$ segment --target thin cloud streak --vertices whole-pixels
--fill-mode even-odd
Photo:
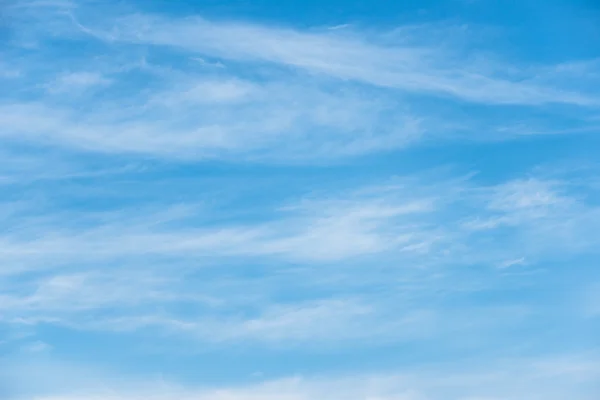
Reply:
[[[46,323],[93,331],[139,332],[153,328],[212,342],[251,341],[274,343],[289,341],[308,343],[307,338],[342,341],[364,340],[360,326],[371,326],[367,337],[377,336],[380,341],[425,339],[431,335],[464,329],[481,331],[497,325],[501,314],[507,328],[529,314],[528,306],[493,307],[496,318],[489,322],[490,308],[453,310],[439,305],[440,299],[477,293],[502,280],[513,285],[529,283],[517,271],[534,273],[537,265],[554,257],[596,253],[598,241],[590,232],[600,220],[598,209],[566,191],[565,183],[555,180],[519,179],[492,186],[471,186],[468,180],[425,185],[409,178],[341,194],[336,198],[308,198],[269,212],[265,222],[224,226],[202,219],[212,211],[188,207],[134,213],[126,210],[110,213],[75,215],[44,213],[24,221],[22,227],[2,237],[5,294],[1,298],[5,324],[28,326]],[[255,260],[268,270],[262,286],[235,274],[244,268],[228,267],[229,278],[220,277],[220,263]],[[320,295],[277,305],[268,299],[274,289],[292,283],[320,290]],[[5,212],[7,221],[17,221],[25,209],[13,206]],[[183,304],[194,304],[200,314],[182,315],[176,310]],[[158,305],[172,304],[172,310],[157,314],[149,311]],[[109,318],[102,313],[117,306],[122,309]],[[130,266],[126,274],[117,267],[125,262]],[[361,293],[379,286],[378,295]],[[57,223],[68,217],[72,227]],[[287,263],[299,264],[295,270],[286,268]]]
[[[571,354],[532,358],[499,359],[494,362],[495,368],[465,362],[434,365],[422,365],[410,371],[347,374],[342,376],[295,376],[264,380],[239,386],[197,387],[182,385],[162,380],[127,382],[115,378],[91,379],[85,375],[95,373],[78,367],[76,375],[80,380],[57,379],[61,384],[50,385],[55,394],[32,397],[38,400],[74,400],[83,398],[95,400],[139,400],[143,399],[162,400],[311,400],[315,399],[340,400],[439,400],[443,399],[464,400],[482,399],[505,400],[560,400],[571,397],[583,400],[594,400],[595,381],[600,375],[600,367],[593,357],[595,353],[585,354]],[[24,363],[15,366],[34,376],[45,373],[51,376],[74,369],[74,365],[61,365]]]
[[[337,34],[330,32],[306,32],[241,23],[213,22],[201,18],[169,19],[138,14],[124,17],[119,21],[104,31],[99,30],[97,35],[110,42],[124,42],[176,47],[183,50],[241,62],[268,62],[306,70],[342,79],[349,79],[379,86],[419,93],[428,93],[459,98],[468,101],[493,104],[539,105],[549,103],[560,103],[584,106],[598,106],[600,100],[591,92],[571,91],[567,88],[555,86],[552,80],[541,83],[536,73],[525,70],[521,71],[517,79],[504,77],[491,71],[509,70],[500,65],[490,68],[478,68],[476,64],[465,68],[467,60],[455,58],[449,50],[410,43],[414,38],[396,34],[396,44],[381,44],[363,39],[357,34]],[[565,67],[556,66],[557,74],[565,73]],[[547,68],[539,72],[550,76]],[[590,67],[595,68],[594,63],[588,63]],[[594,69],[585,73],[594,74]]]
[[[425,40],[427,27],[396,30],[392,32],[368,33],[350,29],[330,31],[296,30],[236,22],[212,22],[198,17],[183,19],[124,14],[94,12],[91,4],[23,2],[19,7],[8,8],[15,22],[10,26],[16,37],[30,37],[42,51],[28,56],[29,64],[13,54],[20,47],[18,41],[8,46],[7,58],[23,69],[20,79],[10,81],[14,89],[0,101],[0,123],[6,128],[0,133],[5,141],[40,148],[56,147],[83,152],[95,152],[108,156],[131,155],[190,161],[213,159],[299,163],[332,162],[345,158],[403,149],[434,138],[462,140],[508,139],[529,134],[586,132],[590,115],[597,108],[597,61],[530,67],[507,66],[498,61],[471,62],[481,58],[458,56],[452,48],[452,39],[445,42],[449,49]],[[506,110],[496,121],[457,117],[464,101],[504,111],[503,105],[513,105],[525,110],[536,108],[555,116],[565,116],[559,128],[534,121],[523,121]],[[46,43],[48,35],[66,43],[94,43],[104,48],[91,63],[88,55],[74,51],[65,62],[59,49]],[[178,50],[159,65],[153,56],[165,47]],[[214,70],[193,60],[204,56],[225,67]],[[442,102],[452,107],[449,112],[426,101]]]

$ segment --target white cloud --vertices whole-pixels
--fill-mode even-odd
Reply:
[[[428,25],[410,35],[400,29],[395,35],[388,35],[385,41],[378,37],[365,38],[354,32],[350,33],[343,31],[308,32],[240,23],[214,22],[200,18],[170,19],[139,14],[134,16],[127,16],[112,24],[104,22],[105,30],[96,30],[96,35],[112,42],[117,41],[175,47],[197,54],[202,54],[243,62],[270,62],[338,78],[355,80],[379,86],[421,93],[430,93],[461,98],[470,101],[495,104],[523,104],[568,103],[580,105],[598,105],[598,97],[579,88],[573,92],[552,82],[536,82],[537,72],[524,69],[515,77],[498,74],[500,70],[509,71],[508,66],[496,65],[492,68],[453,56],[451,52],[438,46],[417,44],[415,37],[427,37]],[[558,70],[563,71],[564,67],[558,66]]]
[[[4,310],[4,323],[28,326],[43,322],[81,329],[139,332],[154,328],[211,342],[252,341],[275,344],[287,341],[310,343],[360,341],[377,336],[378,340],[420,340],[447,332],[463,332],[465,339],[502,324],[506,327],[518,325],[531,311],[527,304],[457,309],[440,305],[440,297],[468,295],[496,285],[499,279],[511,279],[506,267],[525,273],[558,254],[563,257],[594,253],[598,241],[587,233],[598,222],[598,211],[568,191],[564,183],[539,179],[515,180],[493,186],[475,187],[468,181],[432,182],[426,184],[417,179],[397,179],[394,183],[326,196],[315,195],[276,210],[269,209],[257,223],[216,224],[207,217],[216,210],[185,206],[158,211],[150,209],[55,214],[42,210],[32,215],[25,205],[7,207],[5,220],[16,228],[1,237],[4,287],[0,308]],[[241,276],[240,260],[252,260],[268,270],[259,283]],[[276,292],[284,286],[293,291],[316,290],[320,295],[301,297],[292,302],[278,301]],[[507,222],[474,229],[471,222],[465,223],[463,214],[480,221],[498,218]],[[197,313],[187,314],[178,311],[184,304],[194,304]],[[557,224],[569,227],[569,231],[555,229]],[[117,268],[126,262],[126,272]],[[372,294],[371,287],[381,288]]]
[[[405,199],[370,198],[350,193],[348,200],[303,202],[301,210],[292,208],[273,215],[278,219],[252,224],[223,225],[214,227],[203,226],[202,214],[196,215],[192,209],[182,211],[177,207],[170,210],[141,214],[125,210],[119,211],[116,215],[97,213],[33,217],[19,229],[0,238],[3,247],[2,258],[6,266],[2,273],[9,274],[14,270],[11,265],[18,270],[48,268],[64,262],[105,261],[134,257],[173,256],[185,257],[272,256],[308,262],[333,262],[367,254],[379,253],[396,248],[406,248],[427,241],[426,232],[415,231],[415,226],[403,226],[401,222],[431,211],[430,199],[413,199],[408,192]],[[63,225],[64,218],[71,218],[73,229]],[[186,219],[198,222],[192,226]]]
[[[48,91],[54,94],[62,94],[73,95],[85,90],[98,86],[104,86],[110,84],[111,80],[106,78],[98,73],[81,71],[83,72],[73,72],[62,74],[46,86]]]
[[[11,9],[13,31],[39,41],[39,56],[24,61],[10,52],[25,77],[0,105],[3,139],[36,147],[54,146],[109,155],[129,154],[187,160],[217,159],[298,162],[331,161],[346,157],[398,149],[427,138],[485,139],[551,131],[572,132],[588,129],[589,107],[599,103],[593,91],[597,62],[528,68],[488,60],[483,63],[477,54],[465,58],[452,51],[452,40],[428,40],[433,33],[445,38],[439,27],[402,27],[391,32],[367,33],[352,28],[333,30],[298,30],[229,22],[213,22],[200,18],[170,19],[138,14],[134,16],[98,8],[100,4],[43,3],[27,2]],[[551,129],[545,116],[541,125],[505,112],[492,121],[473,112],[462,118],[464,111],[452,98],[495,106],[506,104],[543,107],[545,103],[568,103],[578,109],[575,119],[571,110],[564,115],[551,109]],[[104,39],[108,55],[79,53],[76,49],[66,58],[43,43],[48,34],[60,41]],[[211,59],[211,63],[232,64],[229,68],[209,69],[188,63],[197,57]],[[444,107],[424,103],[421,96],[443,102]],[[158,49],[166,45],[179,51],[167,56]],[[77,18],[90,23],[90,29],[77,22]],[[36,93],[33,103],[23,93]],[[564,117],[560,130],[553,122]],[[41,86],[50,93],[38,93]]]
[[[557,193],[557,182],[546,181],[535,179],[512,181],[495,188],[495,193],[489,204],[489,208],[493,210],[508,211],[516,211],[523,210],[530,211],[538,209],[546,209],[561,205],[568,205],[570,199]]]
[[[33,353],[37,353],[44,352],[48,351],[52,349],[52,346],[47,343],[40,341],[34,341],[36,342],[29,343],[22,348],[23,351]]]
[[[42,215],[21,219],[21,228],[2,238],[4,270],[0,288],[5,287],[0,302],[4,324],[33,325],[43,322],[84,329],[128,331],[151,327],[182,333],[213,342],[247,340],[276,343],[285,340],[305,342],[316,338],[327,341],[340,338],[359,339],[366,335],[358,326],[368,320],[375,328],[371,333],[383,337],[401,326],[406,332],[394,336],[410,337],[421,334],[423,328],[418,326],[429,321],[428,311],[406,311],[376,329],[376,322],[390,317],[370,310],[372,305],[359,299],[325,295],[319,300],[302,300],[288,304],[268,306],[268,291],[250,285],[244,280],[229,283],[219,278],[189,281],[188,273],[199,268],[196,263],[201,260],[220,260],[255,257],[262,259],[289,260],[304,265],[335,264],[340,261],[399,249],[411,253],[410,246],[428,240],[425,234],[401,225],[403,220],[409,221],[434,209],[431,199],[414,198],[409,193],[396,199],[373,190],[371,194],[347,193],[344,199],[310,199],[279,211],[280,219],[244,226],[191,227],[200,216],[194,208],[177,208],[151,214],[131,212]],[[183,303],[195,304],[200,315],[182,315],[175,310]],[[16,221],[28,209],[22,205],[7,212],[6,219]],[[154,307],[172,305],[174,311],[156,314]],[[244,316],[228,317],[227,312],[245,307]],[[127,272],[112,266],[127,262]],[[182,259],[194,267],[178,268]],[[65,217],[71,222],[64,226]]]
[[[522,258],[513,259],[502,262],[498,267],[501,268],[511,268],[526,265],[526,261],[524,257],[520,257]]]
[[[329,157],[333,158],[401,147],[416,139],[421,133],[418,119],[407,113],[392,115],[384,101],[362,99],[359,92],[345,90],[341,95],[319,89],[279,83],[263,85],[237,80],[190,80],[178,83],[175,89],[153,93],[149,99],[139,98],[139,105],[129,105],[121,100],[76,110],[69,107],[39,103],[13,103],[0,106],[1,122],[6,128],[2,133],[5,139],[33,144],[65,146],[79,150],[112,153],[146,154],[164,157],[190,159],[241,156],[247,158],[263,158],[288,161]]]
[[[188,105],[214,104],[227,103],[244,103],[258,100],[257,96],[262,93],[262,97],[265,97],[264,88],[250,82],[234,79],[215,79],[209,80],[187,81],[179,87],[174,88],[166,93],[160,93],[150,100],[152,102],[163,103],[170,107],[182,107]]]
[[[384,373],[373,373],[365,372],[334,377],[287,377],[238,386],[206,387],[188,387],[161,381],[139,382],[121,379],[95,379],[82,375],[80,367],[75,376],[83,380],[85,384],[64,377],[58,380],[63,386],[54,385],[52,392],[56,394],[34,395],[27,397],[36,400],[77,400],[81,399],[106,400],[189,400],[313,400],[317,399],[330,400],[475,400],[562,400],[566,398],[589,400],[595,399],[594,384],[600,373],[600,366],[592,358],[594,354],[549,357],[494,360],[494,368],[464,362],[449,364],[421,366],[415,370]],[[19,366],[22,372],[30,372],[34,378],[52,365],[39,368],[34,365]],[[74,369],[73,367],[56,365],[52,371],[45,371],[51,376]],[[48,380],[46,376],[40,376],[42,381]]]
[[[598,255],[600,213],[590,172],[579,182],[566,178],[549,179],[538,172],[522,179],[480,183],[479,178],[444,180],[431,175],[395,179],[393,183],[354,190],[328,187],[312,175],[308,177],[322,192],[304,198],[296,189],[278,190],[291,183],[287,175],[271,174],[274,163],[337,163],[344,157],[396,150],[429,138],[482,139],[486,134],[527,133],[536,117],[556,133],[590,129],[598,106],[598,60],[566,64],[527,66],[489,59],[474,51],[456,52],[453,42],[442,26],[404,27],[387,32],[363,31],[352,26],[335,29],[293,29],[246,23],[157,17],[100,10],[100,2],[24,1],[9,8],[11,36],[0,75],[10,87],[0,101],[2,198],[0,220],[8,228],[0,233],[0,329],[10,332],[2,347],[22,350],[18,357],[51,358],[57,349],[43,334],[42,326],[57,327],[75,336],[109,332],[119,337],[193,344],[186,352],[245,344],[258,351],[297,350],[337,351],[354,347],[432,345],[431,352],[470,353],[481,350],[492,369],[457,364],[439,369],[416,368],[407,373],[326,378],[295,377],[236,387],[191,387],[134,385],[87,377],[77,368],[33,368],[0,358],[0,398],[4,383],[48,385],[23,400],[68,400],[197,399],[202,400],[338,400],[517,400],[590,399],[600,368],[593,357],[498,361],[487,358],[495,345],[508,352],[533,352],[553,340],[554,334],[538,338],[536,327],[572,320],[570,329],[595,323],[599,305],[594,284],[574,303],[555,305],[573,294],[573,282],[555,282],[557,301],[545,302],[546,278],[556,260],[568,261],[570,269]],[[241,162],[270,162],[258,168],[270,182],[227,180],[222,170],[203,180],[199,159]],[[110,177],[148,160],[177,184],[155,182],[153,173],[115,180]],[[216,177],[224,183],[215,191],[204,186]],[[368,171],[361,177],[350,177],[352,183],[382,174]],[[293,177],[320,171],[292,171]],[[176,175],[184,164],[191,174]]]

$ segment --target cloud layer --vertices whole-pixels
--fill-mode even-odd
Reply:
[[[23,0],[3,6],[0,51],[0,186],[0,371],[0,397],[12,400],[175,400],[310,400],[509,400],[596,399],[598,391],[599,272],[600,187],[597,162],[600,89],[599,60],[575,58],[557,44],[554,59],[522,55],[532,47],[533,32],[504,48],[488,38],[488,27],[469,22],[467,13],[451,23],[419,15],[415,23],[322,25],[219,16],[206,12],[162,4]]]

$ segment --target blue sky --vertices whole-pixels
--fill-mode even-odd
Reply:
[[[600,164],[600,7],[593,1],[498,1],[486,0],[406,1],[277,1],[273,0],[117,1],[14,0],[2,3],[0,33],[0,310],[0,398],[11,400],[526,400],[597,399],[600,392]]]

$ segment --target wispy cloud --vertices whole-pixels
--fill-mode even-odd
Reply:
[[[111,383],[94,380],[84,376],[81,382],[62,378],[57,381],[67,384],[71,380],[70,388],[53,386],[54,395],[43,395],[32,398],[43,400],[73,400],[82,398],[98,400],[130,400],[145,399],[168,400],[180,399],[225,400],[283,399],[288,400],[336,399],[363,400],[367,399],[396,400],[438,400],[450,398],[460,400],[480,399],[509,400],[529,399],[536,400],[557,400],[573,396],[582,400],[594,399],[594,382],[600,374],[598,363],[592,359],[593,355],[560,355],[552,357],[527,358],[496,360],[497,369],[469,363],[432,365],[415,370],[384,373],[365,373],[342,376],[311,377],[295,376],[231,387],[191,387],[158,380],[135,383],[131,382],[125,383],[113,378]],[[63,370],[68,371],[74,367],[65,365],[54,371],[46,370],[53,365],[24,365],[16,366],[22,369],[28,368],[33,377],[44,372],[52,376]],[[80,368],[75,376],[80,377],[82,373]],[[41,381],[47,381],[46,376],[40,376]]]
[[[587,131],[590,114],[598,107],[596,61],[533,67],[490,61],[453,50],[451,39],[435,45],[427,33],[441,30],[416,26],[388,32],[361,32],[351,28],[340,30],[297,30],[237,22],[211,21],[197,17],[181,19],[113,11],[93,12],[93,5],[26,2],[9,10],[16,22],[10,26],[16,37],[34,37],[43,51],[28,56],[29,64],[14,55],[20,47],[18,40],[7,48],[8,57],[24,68],[26,76],[12,95],[5,95],[0,106],[4,138],[21,144],[68,147],[78,151],[159,156],[171,159],[245,159],[284,162],[326,160],[403,148],[425,138],[503,138],[534,133]],[[84,51],[61,54],[61,47],[46,42],[47,33],[66,43],[90,43],[99,48],[92,63]],[[536,106],[562,125],[546,124],[546,118],[517,117],[501,105]],[[499,118],[469,115],[469,119],[460,118],[462,106],[456,100],[499,109]],[[557,104],[570,106],[557,114]],[[199,58],[211,60],[200,65],[193,60]],[[215,63],[226,68],[206,68]],[[50,93],[38,92],[43,87]]]
[[[571,92],[552,85],[542,85],[535,82],[536,75],[524,70],[512,77],[499,74],[500,66],[484,69],[474,63],[465,68],[464,59],[457,58],[445,49],[416,43],[416,35],[424,32],[428,27],[412,32],[399,31],[381,38],[374,37],[370,40],[361,39],[356,35],[327,32],[304,32],[288,29],[272,28],[249,24],[212,22],[201,18],[187,19],[167,19],[159,17],[138,15],[125,18],[97,34],[106,40],[170,46],[231,60],[269,62],[294,67],[343,79],[352,79],[379,86],[395,88],[415,92],[427,92],[457,97],[465,100],[485,103],[514,104],[570,103],[582,105],[598,105],[598,99],[591,93]],[[565,72],[565,68],[559,68],[559,72]]]
[[[4,6],[0,72],[0,159],[0,397],[9,399],[64,400],[202,399],[509,400],[592,399],[599,373],[593,333],[598,328],[597,270],[600,206],[593,133],[599,125],[600,64],[594,59],[577,60],[568,55],[536,59],[513,52],[474,37],[486,34],[475,25],[434,21],[385,28],[354,23],[331,28],[273,20],[228,19],[160,10],[163,4],[104,4],[95,1],[25,0]],[[96,342],[111,348],[98,357],[119,369],[109,374],[82,365],[95,356]],[[158,384],[147,375],[164,370],[170,377]],[[202,382],[185,383],[192,370]]]
[[[37,103],[15,103],[2,106],[3,136],[8,139],[46,145],[61,144],[78,150],[157,155],[172,158],[196,159],[234,156],[239,154],[247,158],[302,159],[321,157],[327,154],[331,157],[356,154],[405,146],[420,135],[419,120],[408,114],[392,115],[390,105],[378,100],[363,100],[357,91],[346,91],[341,95],[326,91],[279,84],[262,85],[231,79],[198,80],[177,84],[176,89],[152,94],[150,99],[141,99],[141,105],[125,108],[103,104],[98,108],[82,112],[63,107]]]
[[[349,199],[317,200],[303,201],[300,205],[272,211],[266,221],[253,224],[231,224],[212,226],[209,220],[203,221],[205,213],[197,214],[194,208],[176,207],[159,211],[140,212],[123,210],[113,213],[84,213],[29,216],[15,233],[4,237],[3,256],[8,267],[12,260],[22,268],[26,268],[26,260],[30,260],[33,268],[85,259],[112,260],[133,256],[166,255],[195,257],[226,256],[280,256],[290,259],[328,262],[398,248],[413,246],[427,240],[423,233],[416,232],[413,226],[396,225],[404,220],[410,221],[432,211],[431,198],[413,198],[407,193],[405,198],[393,198],[348,193]],[[71,218],[71,227],[63,224],[65,218]],[[16,223],[16,216],[11,213],[6,216]],[[12,270],[6,267],[5,274]]]
[[[47,85],[47,88],[50,93],[63,93],[68,92],[69,95],[92,88],[99,85],[106,85],[110,83],[110,80],[97,73],[87,72],[73,72],[69,73],[63,74]]]
[[[213,342],[248,340],[272,343],[286,341],[306,342],[359,340],[376,336],[381,340],[412,340],[477,326],[480,333],[501,321],[517,324],[531,312],[527,304],[493,305],[481,309],[469,307],[461,309],[440,305],[441,299],[473,295],[503,280],[516,287],[525,283],[520,273],[532,271],[558,254],[567,259],[572,255],[596,253],[597,238],[588,234],[598,222],[598,210],[578,195],[568,194],[565,182],[538,179],[516,180],[491,186],[477,186],[467,180],[422,184],[415,178],[396,179],[393,183],[355,190],[328,198],[310,197],[274,210],[266,210],[262,222],[243,224],[215,224],[208,216],[215,211],[201,208],[176,207],[158,212],[123,210],[115,212],[48,214],[22,220],[11,233],[2,237],[5,289],[2,299],[5,323],[28,326],[43,322],[90,330],[111,330],[133,332],[152,327]],[[242,276],[243,267],[230,267],[223,271],[217,266],[226,261],[235,265],[241,260],[255,260],[269,270],[260,284]],[[317,296],[300,297],[294,302],[273,303],[271,298],[281,283],[300,293],[309,287],[321,293]],[[26,208],[7,209],[6,221],[17,221]],[[199,313],[191,315],[179,312],[185,304],[194,304]],[[171,304],[164,312],[151,312],[154,306]],[[278,263],[299,263],[298,268],[278,267]],[[486,318],[492,308],[497,316],[494,322]],[[367,334],[358,327],[367,325],[372,327]],[[127,272],[116,268],[127,262]],[[375,295],[368,288],[381,287]],[[465,266],[477,266],[476,270],[464,270]],[[452,324],[442,317],[452,315]]]

